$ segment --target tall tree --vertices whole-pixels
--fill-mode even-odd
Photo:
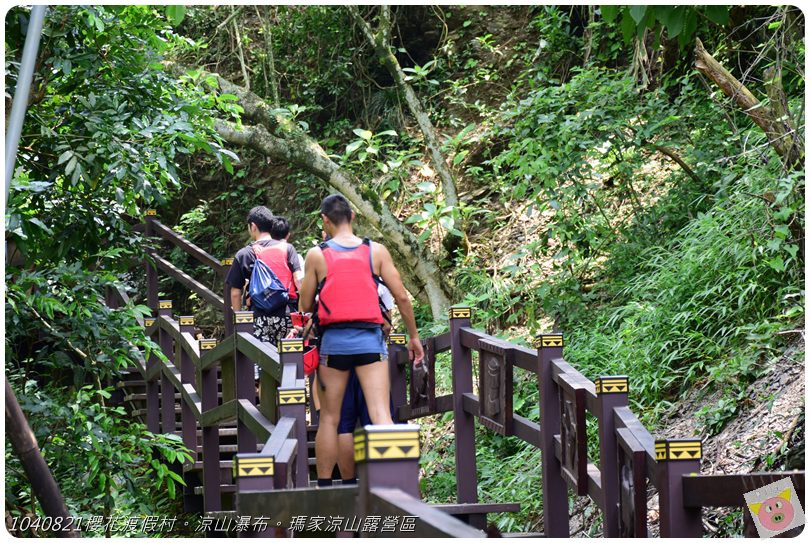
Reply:
[[[416,120],[425,140],[433,164],[441,180],[446,205],[454,207],[458,206],[458,199],[455,180],[441,151],[435,129],[424,107],[411,86],[407,81],[405,73],[391,50],[390,41],[391,17],[390,6],[384,4],[380,10],[378,27],[375,32],[354,5],[347,7],[365,37],[374,50],[382,64],[386,67],[406,101],[411,112]]]

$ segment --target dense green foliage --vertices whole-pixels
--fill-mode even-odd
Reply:
[[[146,207],[159,207],[162,220],[217,257],[229,257],[247,241],[243,217],[252,206],[262,204],[292,220],[292,241],[302,254],[320,237],[316,204],[331,189],[313,174],[246,149],[224,150],[213,119],[235,119],[243,112],[234,95],[210,93],[215,81],[203,69],[244,85],[315,139],[337,165],[360,178],[358,192],[378,198],[437,256],[443,279],[456,288],[458,302],[475,306],[474,325],[528,346],[536,334],[553,328],[566,334],[566,358],[590,379],[607,374],[630,374],[633,406],[652,429],[689,390],[719,391],[721,400],[703,407],[701,423],[706,435],[716,434],[739,412],[740,391],[774,365],[804,323],[804,171],[785,167],[760,128],[693,68],[692,48],[697,37],[767,105],[764,70],[780,68],[788,118],[804,117],[804,20],[798,9],[761,6],[395,7],[393,43],[397,58],[440,135],[441,149],[458,180],[459,205],[447,206],[423,138],[399,92],[344,8],[325,6],[222,6],[161,10],[144,7],[55,7],[48,15],[38,71],[6,217],[7,238],[20,252],[6,272],[7,372],[35,430],[73,510],[87,515],[102,508],[127,513],[165,507],[157,489],[174,489],[174,480],[160,463],[182,453],[174,441],[148,435],[140,425],[119,425],[120,410],[108,401],[108,384],[118,369],[131,365],[132,348],[151,349],[134,320],[144,312],[141,274],[130,263],[141,256],[143,240],[131,227]],[[540,527],[540,469],[539,451],[514,438],[504,438],[480,428],[477,436],[480,501],[521,501],[522,513],[497,517],[500,529],[529,532]],[[427,418],[422,484],[425,498],[443,503],[454,498],[452,418]],[[159,288],[183,314],[194,314],[208,336],[221,332],[221,315],[166,277]],[[27,10],[15,7],[6,18],[7,90],[13,87]],[[22,475],[7,449],[7,503],[20,513],[33,511]],[[516,371],[515,412],[539,420],[536,379]],[[112,311],[100,302],[109,286],[124,286],[137,293],[133,304]],[[212,274],[175,249],[169,259],[194,277],[210,282]],[[446,321],[435,322],[425,303],[414,308],[424,336],[445,331]],[[450,391],[449,360],[440,356],[436,379],[443,393]],[[166,57],[191,70],[179,77],[162,69]],[[76,465],[98,467],[75,477]],[[362,11],[372,21],[377,10]]]
[[[148,308],[132,303],[114,311],[104,304],[106,289],[122,288],[132,260],[143,256],[140,235],[132,231],[131,222],[148,206],[163,202],[179,187],[182,176],[175,163],[181,154],[211,152],[223,162],[229,159],[211,130],[216,98],[204,95],[195,85],[172,78],[161,69],[161,58],[179,39],[158,12],[145,7],[50,7],[43,32],[39,61],[6,213],[9,264],[6,270],[6,373],[59,483],[71,513],[82,517],[139,515],[176,506],[176,491],[182,480],[166,466],[188,453],[174,436],[156,436],[129,420],[121,403],[110,400],[118,371],[134,364],[133,352],[140,348],[148,354],[154,345],[145,338],[135,318],[148,313]],[[15,514],[34,514],[37,510],[20,467],[6,444],[6,505]],[[14,60],[23,43],[21,32],[27,24],[27,10],[15,7],[6,16],[6,88],[13,91],[18,65]]]

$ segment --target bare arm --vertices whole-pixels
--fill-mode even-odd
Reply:
[[[230,301],[233,311],[242,311],[241,299],[242,295],[241,289],[238,289],[231,286],[230,291]]]
[[[299,311],[306,313],[312,312],[313,309],[319,276],[325,266],[325,262],[320,249],[316,247],[308,251],[305,261],[305,274],[303,279],[300,283],[299,294]]]
[[[299,271],[295,271],[297,272],[294,272],[293,277],[294,283],[297,291],[300,291],[304,276],[303,272]]]
[[[413,308],[400,276],[387,249],[382,245],[375,243],[373,250],[380,263],[380,275],[391,293],[399,310],[408,332],[409,338],[409,343],[408,347],[411,360],[417,365],[424,359],[424,353],[416,326]]]

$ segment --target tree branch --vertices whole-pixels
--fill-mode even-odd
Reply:
[[[785,166],[791,169],[802,168],[803,151],[794,143],[795,130],[778,121],[772,109],[764,105],[752,94],[750,90],[737,79],[707,52],[700,40],[696,38],[695,57],[695,68],[713,81],[723,92],[729,98],[765,132],[771,145],[784,162]]]

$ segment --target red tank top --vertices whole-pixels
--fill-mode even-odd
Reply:
[[[281,282],[287,288],[290,299],[297,299],[298,296],[293,278],[293,274],[288,262],[288,244],[284,241],[266,247],[257,243],[252,246],[256,257],[264,262],[274,272]]]
[[[358,323],[382,325],[384,321],[380,308],[376,282],[374,278],[371,255],[371,243],[366,237],[361,245],[351,249],[343,250],[332,248],[328,242],[320,245],[326,263],[327,269],[319,294],[318,315],[319,325],[324,326],[345,323]]]

